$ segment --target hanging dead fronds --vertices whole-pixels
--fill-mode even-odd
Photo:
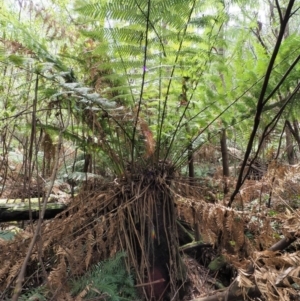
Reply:
[[[127,178],[121,178],[110,184],[103,184],[90,194],[85,190],[76,198],[68,210],[53,220],[45,222],[41,231],[42,248],[41,253],[45,264],[48,268],[48,282],[49,288],[58,288],[57,297],[63,298],[68,289],[68,279],[83,274],[93,264],[110,257],[120,250],[126,251],[128,269],[133,267],[136,273],[136,280],[141,292],[149,299],[154,298],[158,299],[168,291],[173,297],[177,295],[179,286],[185,281],[182,263],[179,256],[176,217],[172,194],[169,188],[174,172],[171,165],[161,162],[156,167],[130,173]],[[18,267],[5,264],[9,261],[14,262],[13,258],[18,258],[21,263],[26,253],[28,245],[24,239],[24,234],[20,233],[11,244],[2,244],[1,269],[1,279],[7,279],[2,282],[1,289],[5,288],[9,281],[13,281],[18,273]],[[35,250],[27,268],[35,273],[39,272],[38,261],[34,258]],[[31,233],[32,229],[28,228],[24,233]]]
[[[199,200],[182,198],[177,198],[176,203],[179,218],[187,222],[194,227],[196,232],[201,233],[201,237],[204,242],[208,242],[222,250],[224,249],[233,254],[241,254],[239,255],[251,254],[256,248],[258,249],[262,246],[269,246],[276,242],[276,240],[271,229],[271,221],[266,217],[264,213],[255,212],[241,211],[234,209],[228,208],[220,204],[214,204],[208,203],[203,200]]]
[[[145,158],[148,158],[152,156],[155,150],[155,141],[153,135],[153,134],[148,125],[145,121],[141,121],[140,124],[141,131],[143,135],[145,138],[145,147],[146,151],[145,154]]]

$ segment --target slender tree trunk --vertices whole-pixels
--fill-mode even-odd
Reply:
[[[300,141],[299,128],[299,124],[298,120],[293,120],[294,133],[292,132],[293,135],[298,145],[299,151],[300,149]]]
[[[86,173],[92,170],[91,169],[91,167],[89,170],[89,168],[91,165],[91,158],[92,160],[91,154],[85,154],[84,161],[84,165],[83,172]]]
[[[294,165],[296,163],[295,152],[293,146],[293,137],[290,129],[288,125],[286,124],[285,128],[286,140],[286,149],[287,153],[288,161],[290,165]]]
[[[190,178],[194,178],[195,174],[194,176],[194,166],[193,149],[192,144],[190,144],[188,148],[188,164],[189,176]]]
[[[297,120],[293,120],[293,121],[292,125],[291,122],[288,120],[286,120],[286,124],[288,127],[290,131],[297,143],[299,149],[300,151],[300,139],[299,128],[299,124]]]
[[[229,164],[228,159],[227,140],[226,129],[223,128],[221,131],[221,135],[220,140],[222,157],[223,175],[223,179],[224,189],[223,187],[224,197],[229,191],[227,178],[229,177]]]
[[[227,140],[226,131],[227,130],[223,129],[221,131],[221,137],[220,141],[221,147],[222,158],[223,172],[223,176],[225,177],[229,177],[229,168],[228,157],[227,144]]]

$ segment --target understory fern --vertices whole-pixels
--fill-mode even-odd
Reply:
[[[22,294],[19,298],[18,300],[21,301],[30,301],[32,300],[47,301],[46,295],[46,291],[44,286],[40,286],[40,287],[35,288],[27,292]]]
[[[137,296],[133,278],[126,269],[124,261],[126,254],[125,252],[120,252],[116,254],[115,258],[100,262],[93,267],[91,269],[88,273],[77,279],[71,282],[72,289],[71,291],[72,295],[79,295],[85,299],[93,298],[100,295],[104,297],[108,301],[137,300],[136,295]]]

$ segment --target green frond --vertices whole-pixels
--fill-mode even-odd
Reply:
[[[142,48],[138,46],[130,45],[127,44],[127,45],[118,46],[116,49],[116,50],[120,55],[122,57],[128,57],[135,56],[133,57],[140,56],[143,54],[143,50]]]
[[[141,28],[133,28],[133,26],[125,26],[121,28],[113,28],[105,29],[104,32],[105,37],[113,41],[113,40],[118,41],[127,42],[133,45],[138,44],[142,44],[140,43],[144,41],[145,34],[145,30]]]
[[[85,147],[89,145],[88,144],[87,140],[83,137],[73,132],[66,130],[63,134],[64,138],[70,141],[73,141],[77,145],[81,147]],[[42,129],[49,133],[55,134],[56,135],[58,134],[60,129],[57,126],[49,124],[43,124],[39,123],[37,126],[37,128]]]
[[[4,46],[0,45],[0,61],[3,61],[4,60],[6,55],[6,51]]]
[[[25,57],[23,56],[12,54],[7,57],[7,61],[14,64],[15,65],[21,67],[19,66],[23,66],[26,61],[27,61]]]
[[[73,171],[75,172],[69,172],[68,175],[68,180],[72,180],[72,181],[77,183],[81,183],[87,180],[94,179],[102,179],[102,177],[96,174],[83,172],[77,171]],[[84,160],[81,160],[75,163],[77,164],[74,165],[74,169],[79,169],[83,170],[84,162]],[[67,167],[67,172],[73,169],[73,165]]]
[[[34,289],[33,289],[28,292],[21,294],[21,295],[18,299],[18,300],[23,301],[34,300],[47,301],[48,299],[46,296],[46,289],[42,286],[39,287]]]
[[[210,15],[203,15],[205,16],[197,17],[196,16],[192,18],[191,19],[189,23],[189,24],[198,28],[202,28],[206,26],[212,25],[216,20],[216,16]]]
[[[80,278],[76,279],[71,282],[72,290],[72,294],[75,295],[83,291],[86,287],[90,288],[87,293],[84,299],[95,297],[101,293],[106,296],[108,301],[120,301],[125,299],[136,300],[136,292],[134,286],[134,282],[132,276],[127,272],[125,267],[124,258],[126,255],[123,251],[116,254],[115,258],[101,262],[97,264],[87,273]]]
[[[82,5],[82,4],[81,0],[78,4],[77,2],[76,8],[75,10],[83,16],[86,16],[95,19],[101,19],[105,18],[106,9],[106,5],[104,3],[104,5],[99,1],[98,1],[94,3],[89,3]]]

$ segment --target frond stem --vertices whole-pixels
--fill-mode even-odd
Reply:
[[[188,101],[181,116],[180,117],[179,121],[173,135],[172,134],[172,139],[169,146],[165,156],[165,161],[171,149],[177,133],[179,129],[183,127],[183,124],[181,127],[181,123],[186,114],[187,111],[191,102],[193,95],[193,94],[197,87],[199,82],[199,80],[198,80]],[[185,122],[184,125],[185,125],[194,118],[198,115],[206,109],[202,110],[194,116],[195,117],[189,119],[189,121]],[[210,62],[208,58],[204,63],[204,67]],[[211,46],[209,53],[209,59],[213,48]],[[201,78],[202,75],[204,71],[203,69],[199,77]],[[223,22],[220,27],[219,32],[220,32],[223,25]]]
[[[135,136],[137,128],[137,125],[141,108],[145,83],[146,73],[147,56],[148,48],[148,40],[149,28],[150,10],[151,0],[147,0],[147,13],[145,17],[146,17],[146,33],[144,50],[143,69],[142,80],[141,87],[140,96],[137,109],[136,118],[134,124],[132,136],[131,141],[132,141],[131,158],[132,161],[131,164],[134,164],[134,144]]]
[[[159,40],[160,44],[162,48],[162,51],[165,58],[167,56],[166,53],[164,46],[164,44],[154,25],[151,21],[147,16],[140,6],[139,3],[138,4],[136,0],[135,1],[135,2],[137,6],[143,15],[145,16],[153,30]]]
[[[179,44],[178,50],[175,59],[172,69],[169,82],[168,83],[166,94],[163,106],[163,110],[160,124],[159,128],[158,143],[158,157],[159,157],[161,142],[162,129],[166,113],[166,109],[169,96],[170,87],[173,80],[173,74],[174,74],[177,63],[183,44],[185,36],[191,17],[196,5],[196,0],[194,0],[193,4],[190,11],[186,24],[184,28],[181,40]],[[166,160],[167,156],[165,156]]]
[[[230,104],[220,113],[210,122],[201,130],[191,142],[192,144],[197,140],[199,136],[205,132],[213,123],[217,120],[227,111],[238,101],[252,89],[263,77],[262,77],[258,80],[252,85]],[[180,160],[181,156],[181,154],[177,160],[175,160],[174,165]],[[188,149],[188,147],[185,147],[182,153],[185,153]]]
[[[291,95],[287,98],[285,102],[278,112],[270,122],[266,126],[263,132],[262,137],[259,144],[257,149],[251,161],[250,162],[249,167],[246,173],[243,174],[243,177],[241,185],[243,185],[243,184],[247,178],[250,171],[251,167],[254,163],[258,155],[262,145],[264,142],[266,137],[273,131],[279,120],[284,110],[288,104],[300,89],[300,83],[299,83],[294,90]]]

